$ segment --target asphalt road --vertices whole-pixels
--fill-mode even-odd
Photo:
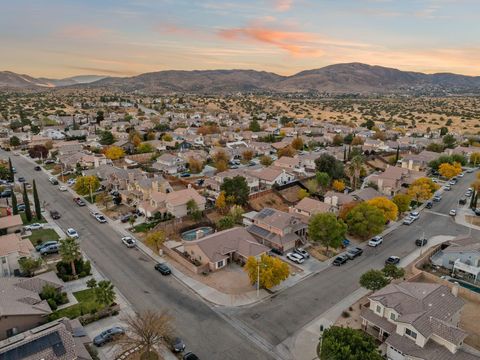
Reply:
[[[11,156],[12,162],[17,169],[16,177],[23,176],[31,183],[32,178],[36,180],[40,201],[46,201],[46,210],[56,209],[63,216],[56,222],[64,231],[71,226],[79,232],[81,248],[103,275],[110,279],[137,311],[148,309],[167,309],[173,317],[178,334],[187,343],[187,350],[195,352],[203,360],[227,359],[235,360],[254,359],[270,359],[274,358],[245,337],[220,314],[204,302],[195,294],[172,276],[166,278],[153,269],[154,262],[137,249],[128,249],[120,242],[121,235],[110,224],[101,224],[91,216],[87,207],[79,207],[73,202],[71,193],[60,191],[48,182],[48,176],[43,172],[34,171],[32,163],[20,156],[14,156],[1,150],[0,155],[4,157]]]
[[[435,204],[431,212],[423,211],[419,219],[411,225],[402,225],[396,230],[385,236],[383,244],[376,248],[367,247],[362,256],[339,267],[330,267],[273,297],[253,306],[240,309],[230,309],[224,310],[228,315],[272,345],[277,346],[310,322],[347,296],[359,288],[359,278],[364,272],[373,268],[380,268],[384,266],[384,262],[388,256],[395,255],[402,258],[411,253],[417,247],[413,242],[424,234],[427,238],[437,235],[456,235],[468,233],[468,229],[455,223],[448,213],[450,209],[455,208],[458,200],[470,185],[476,174],[467,174],[449,192],[445,192],[441,201]],[[471,231],[475,236],[480,234],[476,231]]]

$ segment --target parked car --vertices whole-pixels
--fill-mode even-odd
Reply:
[[[270,253],[277,255],[283,256],[282,255],[284,254],[283,251],[282,251],[279,249],[275,248],[271,248]]]
[[[24,226],[26,227],[23,227],[27,230],[37,230],[42,229],[44,225],[39,223],[33,223],[29,225]]]
[[[383,237],[379,236],[375,236],[375,237],[370,240],[369,239],[368,245],[374,247],[375,247],[383,243]]]
[[[99,214],[95,216],[95,218],[98,222],[102,223],[106,223],[107,221],[107,220],[104,215],[100,214]]]
[[[129,220],[131,216],[131,214],[126,214],[122,215],[120,219],[122,223],[127,223]]]
[[[450,209],[449,215],[452,216],[456,216],[456,211],[457,210],[453,209],[451,211]]]
[[[425,238],[420,238],[422,239],[417,239],[415,240],[415,244],[418,246],[423,246],[427,244],[427,239]]]
[[[49,180],[49,182],[53,185],[58,185],[58,180],[54,177],[50,177]]]
[[[464,205],[465,205],[467,201],[466,198],[462,198],[459,200],[459,204]]]
[[[332,263],[332,265],[336,266],[340,266],[344,264],[348,261],[348,257],[345,255],[340,255],[336,257]]]
[[[349,259],[353,259],[357,257],[362,255],[364,250],[358,247],[352,247],[347,250],[346,255]]]
[[[26,204],[21,204],[17,205],[17,211],[21,212],[25,211],[26,206],[24,205]]]
[[[198,356],[191,352],[186,353],[183,357],[182,360],[200,360],[200,358]]]
[[[86,206],[86,204],[81,198],[77,197],[72,200],[79,206],[82,207],[82,206]]]
[[[125,332],[123,328],[116,326],[102,332],[98,335],[94,337],[93,341],[94,345],[99,346],[101,346],[107,343],[124,334]]]
[[[52,244],[42,247],[39,252],[40,252],[41,255],[46,255],[50,254],[57,253],[59,252],[60,246],[57,242],[56,244]]]
[[[72,186],[76,183],[76,179],[70,179],[67,181],[67,185],[71,187]]]
[[[153,267],[163,275],[169,275],[171,274],[171,270],[166,264],[162,263],[158,263]]]
[[[304,259],[308,259],[310,256],[310,255],[307,251],[302,248],[296,248],[295,247],[294,252],[297,254],[301,255]]]
[[[12,191],[9,189],[7,189],[3,191],[0,194],[0,198],[7,198],[12,196]]]
[[[27,180],[23,177],[20,177],[16,180],[19,180],[17,181],[22,183],[26,181]]]
[[[55,162],[56,161],[52,159],[48,159],[43,163],[48,164],[54,164]]]
[[[300,255],[295,253],[289,252],[291,253],[287,253],[286,258],[296,263],[301,264],[304,262],[304,258]]]
[[[433,206],[433,202],[431,201],[427,201],[426,206],[427,209],[431,209]]]
[[[136,241],[132,238],[128,236],[126,236],[121,238],[122,242],[129,248],[135,247],[136,245]]]
[[[480,208],[476,208],[474,211],[475,215],[480,216]]]
[[[446,186],[445,184],[444,190],[449,191],[451,190],[451,186],[452,185],[448,184]]]
[[[192,175],[188,173],[183,173],[179,176],[183,178],[189,177]]]
[[[61,218],[61,216],[59,212],[55,210],[51,210],[50,213],[50,217],[51,215],[52,219],[56,220]]]
[[[456,184],[456,180],[453,180],[453,179],[449,181],[449,185],[453,186],[454,185]]]
[[[464,177],[464,173],[463,172],[459,174],[458,177],[463,178]]]
[[[418,219],[420,214],[419,213],[418,211],[412,211],[414,212],[410,212],[409,216],[415,220],[417,220]]]
[[[400,262],[400,258],[397,256],[391,256],[386,259],[385,264],[390,264],[395,265],[399,263]]]
[[[51,241],[47,241],[42,243],[42,244],[35,246],[35,250],[39,252],[42,248],[48,246],[56,244],[58,244],[58,241],[53,241],[53,240]]]
[[[469,168],[465,171],[468,173],[473,173],[474,170],[471,168]]]
[[[175,353],[179,353],[184,351],[186,346],[182,339],[178,337],[174,337],[170,342],[170,346],[173,352]]]
[[[79,235],[76,230],[72,228],[68,228],[66,232],[67,236],[71,238],[79,238]]]
[[[41,167],[37,165],[37,166],[34,167],[34,170],[37,171],[41,171]]]
[[[409,216],[405,218],[404,217],[403,224],[407,225],[411,225],[415,220],[411,217]]]
[[[62,185],[57,188],[61,191],[67,191],[67,187],[63,185]]]

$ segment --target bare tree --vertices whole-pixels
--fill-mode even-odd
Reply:
[[[167,311],[159,311],[148,310],[132,315],[128,315],[124,320],[126,327],[126,335],[118,340],[119,343],[124,351],[141,346],[142,351],[141,358],[143,360],[149,360],[158,359],[158,355],[154,349],[156,345],[160,344],[163,340],[171,334],[173,330],[172,325],[172,319]]]

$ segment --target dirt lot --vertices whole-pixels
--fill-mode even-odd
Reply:
[[[466,221],[473,225],[480,226],[480,217],[476,216],[474,216],[466,215],[465,217]]]
[[[267,194],[251,200],[249,202],[250,205],[254,210],[259,211],[266,207],[273,208],[282,211],[288,212],[288,206],[280,196],[274,193],[267,193]]]
[[[480,302],[475,302],[466,300],[466,303],[462,311],[462,314],[460,322],[460,327],[466,331],[470,334],[465,340],[466,344],[476,348],[476,349],[480,349]]]
[[[281,195],[287,200],[294,203],[295,203],[301,200],[300,199],[298,196],[298,193],[301,188],[302,187],[297,186],[293,186],[291,187],[280,191]]]

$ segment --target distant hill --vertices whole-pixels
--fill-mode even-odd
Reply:
[[[58,80],[35,78],[10,72],[0,72],[0,87],[25,88],[65,87],[98,88],[109,90],[158,94],[188,93],[201,94],[212,94],[246,92],[254,92],[303,93],[307,92],[326,93],[360,93],[364,94],[407,93],[480,93],[480,76],[475,77],[446,73],[431,74],[403,71],[396,69],[357,63],[331,65],[317,69],[303,71],[291,76],[283,76],[268,72],[250,70],[164,71],[147,73],[130,77],[118,77],[84,76]]]

